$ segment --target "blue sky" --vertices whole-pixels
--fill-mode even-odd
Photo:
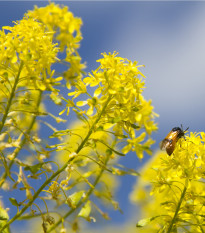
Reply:
[[[83,59],[87,63],[87,67],[86,71],[90,71],[99,65],[94,61],[100,58],[102,52],[110,52],[117,51],[121,57],[125,57],[133,61],[135,60],[146,66],[140,70],[146,75],[146,88],[144,92],[146,99],[152,99],[152,103],[160,117],[155,120],[159,123],[159,128],[158,132],[154,134],[154,138],[157,142],[153,148],[154,150],[158,149],[158,144],[173,127],[183,124],[184,128],[189,127],[189,131],[204,131],[205,126],[204,122],[205,106],[204,102],[205,94],[205,2],[165,2],[161,1],[157,2],[153,1],[149,2],[96,2],[92,1],[74,2],[57,2],[61,4],[68,5],[74,15],[82,18],[83,22],[82,32],[84,38],[79,52]],[[33,2],[19,1],[0,1],[0,26],[11,25],[13,20],[21,19],[26,10],[33,9],[34,4],[41,6],[46,5],[47,2],[37,1]],[[117,222],[123,222],[131,216],[129,210],[132,206],[128,203],[128,195],[135,181],[134,178],[124,177],[122,185],[124,189],[118,193],[118,198],[124,211],[124,215],[116,213],[110,213],[113,220]],[[132,154],[127,156],[124,164],[133,167],[133,163],[138,163],[135,155]],[[140,163],[135,167],[141,167],[143,163]]]

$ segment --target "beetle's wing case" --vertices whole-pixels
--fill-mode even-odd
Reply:
[[[165,138],[160,144],[160,149],[162,150],[166,150],[167,154],[170,155],[172,154],[175,148],[176,141],[174,141],[171,139],[169,139]]]
[[[167,154],[170,156],[174,151],[176,143],[176,140],[170,140],[170,143],[167,144],[166,149]]]
[[[172,143],[172,140],[166,138],[160,142],[160,148],[161,150],[165,150],[167,146],[171,143]]]

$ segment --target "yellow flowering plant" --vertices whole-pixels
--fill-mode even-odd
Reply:
[[[17,189],[22,192],[22,199],[10,197],[10,203],[18,209],[11,219],[2,206],[0,213],[0,232],[9,232],[9,228],[13,221],[31,219],[40,215],[43,232],[51,232],[60,227],[62,233],[68,226],[64,223],[69,216],[71,227],[74,231],[78,231],[78,219],[83,218],[89,221],[95,221],[94,210],[100,213],[105,219],[109,219],[108,214],[100,209],[98,204],[108,205],[121,211],[119,205],[113,197],[118,181],[116,177],[128,174],[138,176],[137,172],[131,169],[123,167],[118,159],[131,151],[135,152],[139,159],[143,158],[144,152],[151,154],[150,146],[154,143],[151,137],[152,132],[158,129],[154,119],[156,115],[150,101],[146,101],[142,94],[145,87],[144,76],[140,71],[140,65],[127,59],[119,57],[117,53],[103,53],[98,68],[87,75],[82,70],[86,67],[81,61],[78,50],[82,37],[80,29],[82,24],[81,19],[73,16],[67,7],[61,7],[51,2],[48,6],[40,8],[36,7],[27,13],[23,19],[15,23],[13,27],[4,27],[0,32],[0,92],[1,122],[0,126],[1,166],[1,172],[0,185],[4,191]],[[57,107],[60,116],[67,112],[66,118],[70,120],[70,110],[74,111],[78,119],[73,122],[63,130],[57,130],[58,126],[48,119],[53,118],[56,123],[67,123],[67,120],[55,115],[47,110],[47,104]],[[47,139],[41,133],[40,128],[43,123],[53,131]],[[65,69],[57,71],[53,69],[55,64],[62,64]],[[67,91],[68,97],[61,95],[62,90]],[[53,204],[56,204],[55,214],[50,214],[54,211]]]
[[[150,162],[142,169],[140,178],[130,198],[141,205],[142,213],[142,219],[137,224],[139,232],[203,232],[205,231],[204,226],[204,218],[205,214],[204,201],[205,188],[204,183],[204,173],[205,140],[205,136],[204,132],[198,133],[192,133],[191,131],[190,135],[186,135],[186,141],[183,137],[177,144],[174,152],[170,157],[164,152],[157,152]]]
[[[63,114],[69,107],[73,109],[82,123],[78,123],[72,128],[65,130],[55,132],[52,137],[65,137],[63,143],[50,146],[61,153],[56,156],[62,158],[64,164],[62,168],[68,172],[67,178],[61,182],[65,183],[64,190],[75,190],[67,199],[68,204],[71,208],[66,214],[55,223],[48,232],[52,231],[58,225],[63,222],[65,218],[69,216],[79,208],[84,205],[78,215],[90,221],[95,219],[89,215],[91,212],[91,206],[98,210],[105,219],[109,218],[107,214],[99,209],[95,203],[89,201],[91,194],[95,197],[106,203],[111,203],[115,209],[119,209],[118,203],[112,198],[113,186],[110,182],[112,175],[122,175],[126,174],[139,175],[136,172],[128,169],[122,169],[120,165],[116,163],[119,156],[123,156],[131,150],[135,151],[139,158],[143,158],[143,151],[150,153],[150,146],[154,141],[148,136],[152,131],[156,130],[156,125],[153,120],[154,116],[153,109],[150,102],[145,101],[141,93],[144,83],[139,75],[143,76],[138,69],[137,63],[133,63],[126,59],[119,57],[115,54],[103,54],[103,58],[99,60],[100,66],[90,74],[77,86],[73,92],[68,93],[68,96],[72,96],[72,99],[64,100],[66,103],[66,108],[59,114]],[[87,96],[87,100],[76,100],[82,95]],[[89,93],[90,87],[95,87],[93,96]],[[109,178],[105,179],[104,170]],[[94,180],[92,184],[89,180]],[[76,196],[78,201],[76,203]]]

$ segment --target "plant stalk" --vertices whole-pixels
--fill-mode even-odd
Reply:
[[[8,100],[8,102],[3,116],[0,126],[0,135],[1,133],[3,128],[9,112],[12,102],[13,98],[15,97],[15,93],[19,80],[21,71],[22,71],[23,66],[23,62],[21,62],[17,75],[15,79],[15,80],[10,96]]]
[[[56,177],[62,172],[65,170],[69,163],[73,161],[75,157],[72,157],[59,169],[45,181],[33,196],[31,200],[11,219],[0,229],[0,233],[12,223],[16,220],[32,205],[35,200],[39,195],[44,188]],[[111,99],[111,96],[109,96],[99,115],[98,116],[89,130],[87,135],[83,141],[81,143],[76,151],[76,154],[78,154],[85,144],[89,138],[93,131],[95,126],[101,118],[102,114],[104,113],[106,108],[108,104]],[[92,192],[92,190],[89,191]]]
[[[10,163],[9,163],[8,167],[8,171],[5,171],[1,178],[0,179],[0,189],[4,183],[6,179],[9,174],[8,173],[10,170],[14,162],[14,159],[18,156],[18,152],[19,153],[26,142],[27,140],[26,141],[26,137],[25,135],[29,135],[31,131],[36,120],[36,116],[37,118],[36,114],[35,116],[33,116],[29,126],[27,130],[25,131],[24,136],[24,137],[19,146],[20,147],[17,147],[14,151],[14,156]],[[41,102],[42,96],[42,92],[41,90],[37,101],[36,108],[38,109]]]
[[[101,169],[93,184],[93,187],[90,188],[83,199],[76,205],[76,207],[67,212],[62,218],[58,220],[59,221],[54,224],[56,225],[54,225],[46,232],[48,233],[55,229],[60,223],[78,209],[87,201],[89,197],[92,193],[99,181],[103,173],[106,169],[105,168],[109,160],[110,156],[109,153],[107,156],[103,167],[101,167]]]
[[[185,185],[179,201],[177,207],[173,218],[171,222],[167,231],[167,233],[170,233],[172,230],[174,224],[175,224],[177,216],[181,206],[183,200],[186,193],[187,188],[187,184],[185,182]]]

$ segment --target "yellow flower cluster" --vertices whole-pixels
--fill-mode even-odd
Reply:
[[[66,46],[67,47],[69,51],[75,51],[73,50],[79,48],[79,43],[82,38],[81,32],[80,30],[82,25],[82,21],[80,18],[74,17],[72,12],[68,11],[68,7],[66,6],[61,8],[58,4],[51,3],[45,7],[38,8],[36,5],[34,10],[27,13],[28,16],[34,18],[38,20],[48,27],[49,31],[54,31],[57,33],[56,38],[60,43],[60,48],[62,52]]]
[[[142,218],[146,218],[138,222],[138,226],[143,226],[148,224],[148,228],[144,227],[145,231],[149,229],[149,232],[173,232],[174,229],[186,229],[190,232],[204,232],[204,223],[205,209],[204,205],[205,189],[204,181],[205,173],[205,133],[191,133],[187,136],[185,141],[183,138],[177,143],[174,153],[170,156],[163,152],[157,152],[148,164],[146,164],[141,173],[141,176],[131,196],[131,199],[141,204],[142,208]],[[150,190],[151,197],[147,194]]]
[[[14,23],[13,27],[5,26],[0,32],[0,112],[0,135],[1,141],[0,145],[2,153],[4,153],[12,160],[17,157],[24,144],[29,144],[31,150],[40,150],[41,139],[37,137],[37,130],[40,123],[36,120],[37,116],[42,115],[44,116],[48,114],[44,107],[43,102],[48,93],[55,104],[61,104],[61,99],[58,94],[59,90],[55,87],[62,84],[63,77],[56,76],[56,71],[52,69],[52,65],[59,62],[66,63],[67,75],[70,71],[70,76],[64,76],[73,80],[77,77],[80,79],[82,74],[82,66],[80,63],[80,57],[77,52],[81,36],[80,28],[81,24],[81,20],[73,16],[66,7],[62,8],[52,3],[44,8],[36,8],[25,15],[23,19]],[[61,60],[58,58],[60,49],[64,49],[66,46],[66,58]],[[69,59],[75,62],[69,64]],[[67,65],[70,68],[67,70]],[[14,148],[13,151],[9,148]],[[70,89],[70,82],[68,86]],[[35,130],[35,137],[33,134]]]
[[[34,11],[29,11],[26,15],[35,19],[43,23],[49,29],[47,30],[55,33],[54,36],[56,41],[59,42],[60,51],[63,52],[66,48],[66,57],[64,61],[70,64],[69,68],[64,74],[65,79],[68,81],[67,86],[69,88],[71,88],[70,81],[72,85],[75,78],[82,78],[82,71],[85,67],[85,65],[81,63],[81,58],[76,50],[80,47],[80,42],[82,39],[81,31],[82,21],[81,19],[73,16],[73,13],[68,10],[68,7],[59,7],[59,5],[51,3],[45,7],[38,8],[36,5]]]
[[[21,76],[27,77],[27,81],[35,80],[39,78],[39,75],[43,75],[44,79],[48,75],[46,74],[51,72],[51,64],[56,61],[56,57],[58,50],[55,44],[52,43],[53,33],[46,30],[45,26],[31,18],[25,18],[18,22],[12,27],[5,26],[0,33],[0,63],[2,67],[5,66],[5,68],[9,67],[14,71],[12,72],[18,71],[18,67],[20,62],[24,65],[21,72]],[[8,30],[8,33],[5,32]]]
[[[104,130],[112,129],[116,137],[123,143],[124,147],[122,150],[123,153],[127,153],[131,150],[136,151],[139,158],[143,158],[143,151],[151,152],[149,148],[153,141],[153,140],[149,138],[147,140],[147,135],[149,135],[158,128],[154,122],[155,113],[153,113],[153,108],[150,101],[144,100],[142,93],[144,86],[144,82],[142,78],[144,75],[139,71],[137,62],[132,63],[131,61],[117,56],[117,53],[109,54],[104,53],[102,59],[97,61],[100,62],[100,66],[82,81],[85,83],[80,86],[73,92],[68,94],[74,98],[78,97],[81,93],[87,93],[86,86],[95,87],[94,95],[86,100],[77,102],[77,106],[82,107],[80,106],[88,105],[89,107],[85,114],[93,117],[93,121],[97,117],[99,112],[102,110],[102,106],[106,106],[102,116],[102,120],[97,123],[96,128],[101,128]],[[140,132],[141,129],[145,129],[146,132]]]
[[[82,23],[80,19],[75,17],[69,12],[67,7],[62,8],[52,3],[43,8],[36,8],[25,15],[23,19],[15,23],[14,27],[5,26],[0,32],[0,91],[1,89],[0,97],[1,103],[0,107],[3,121],[2,128],[9,114],[16,120],[15,125],[20,127],[24,125],[29,125],[30,118],[29,114],[39,115],[44,114],[44,110],[39,111],[37,106],[40,106],[42,96],[40,92],[47,91],[51,91],[50,98],[57,104],[61,104],[61,99],[58,95],[59,90],[56,89],[56,86],[60,85],[63,77],[56,77],[55,70],[51,69],[52,64],[62,61],[57,58],[59,50],[58,41],[62,50],[66,47],[66,58],[61,62],[66,62],[69,68],[65,73],[64,77],[73,81],[68,83],[67,87],[70,88],[75,77],[79,77],[79,83],[82,73],[82,69],[85,66],[79,63],[81,59],[77,52],[81,38],[80,28]],[[15,101],[15,105],[11,104]]]
[[[40,94],[39,91],[45,90],[49,84],[52,75],[51,66],[56,60],[58,49],[52,41],[53,33],[48,31],[47,30],[44,25],[30,18],[24,18],[18,22],[17,21],[13,27],[4,26],[2,31],[0,31],[0,90],[1,111],[1,120],[0,133],[5,125],[9,131],[16,129],[21,131],[29,126],[32,118],[29,114],[40,115],[38,108],[40,104],[39,99]],[[20,144],[22,135],[18,138]],[[57,80],[52,82],[56,85]],[[11,128],[12,125],[16,128]]]

